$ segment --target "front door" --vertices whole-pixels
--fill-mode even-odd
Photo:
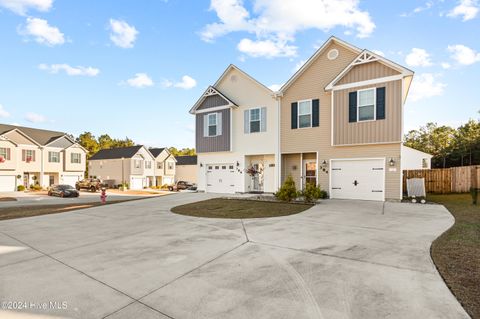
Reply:
[[[309,184],[317,185],[317,165],[316,160],[305,160],[303,161],[304,179],[304,185]]]
[[[23,183],[25,188],[28,189],[30,185],[29,186],[29,182],[30,178],[29,173],[24,173],[23,178]]]

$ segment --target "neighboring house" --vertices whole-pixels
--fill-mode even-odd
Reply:
[[[101,150],[92,156],[89,161],[89,176],[101,179],[110,186],[128,183],[130,189],[142,189],[148,187],[167,184],[173,184],[175,173],[175,159],[166,148],[158,149],[148,149],[142,145],[137,146],[107,149]]]
[[[328,192],[331,198],[377,200],[400,199],[402,195],[402,177],[401,154],[403,131],[403,108],[413,76],[412,71],[370,51],[357,48],[335,37],[330,37],[277,92],[272,92],[234,66],[230,66],[213,86],[209,87],[190,111],[196,116],[196,144],[198,156],[198,188],[205,191],[226,193],[256,191],[274,192],[287,176],[292,176],[298,188],[303,189],[307,183],[319,185]],[[251,134],[252,125],[251,118],[258,119],[258,115],[245,112],[253,108],[266,108],[266,127],[258,133]],[[259,168],[263,176],[250,178],[247,173],[253,166]]]
[[[176,159],[177,161],[176,166],[175,181],[186,181],[194,183],[197,183],[197,156],[196,155],[192,156],[177,156]]]
[[[89,160],[89,173],[90,177],[102,179],[106,183],[110,185],[120,185],[126,182],[130,189],[140,189],[155,185],[154,161],[155,159],[148,149],[141,145],[119,148],[106,149],[101,150],[92,156]]]
[[[197,182],[199,190],[208,192],[223,193],[248,192],[252,191],[265,192],[274,192],[278,186],[278,179],[275,168],[275,152],[278,147],[278,121],[277,102],[272,91],[235,66],[231,64],[213,85],[208,87],[189,112],[196,116],[196,147],[198,166]],[[251,172],[255,171],[259,174],[248,174],[247,169]]]
[[[0,124],[0,166],[0,191],[15,191],[19,185],[23,185],[28,188],[31,185],[38,184],[44,187],[56,184],[68,184],[73,186],[80,179],[84,177],[86,166],[86,150],[78,144],[66,133],[4,124]]]
[[[169,152],[167,148],[150,148],[149,150],[155,159],[155,171],[156,185],[160,186],[173,184],[175,180],[176,166],[176,158]]]
[[[431,160],[433,156],[427,153],[402,145],[401,152],[401,166],[402,170],[426,169],[431,169]]]

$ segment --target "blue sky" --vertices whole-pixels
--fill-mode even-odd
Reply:
[[[405,130],[412,129],[431,121],[456,126],[471,118],[479,118],[480,105],[480,0],[443,1],[267,0],[195,0],[104,0],[100,1],[32,0],[0,0],[0,122],[64,131],[77,135],[86,130],[98,135],[107,133],[114,137],[128,136],[139,143],[155,146],[194,147],[194,121],[188,110],[209,84],[213,83],[230,63],[235,64],[268,86],[277,86],[285,82],[301,64],[332,34],[360,47],[376,51],[416,72],[414,83],[406,105]]]

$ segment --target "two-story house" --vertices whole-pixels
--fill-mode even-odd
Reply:
[[[402,195],[402,172],[401,163],[404,105],[413,76],[413,72],[368,50],[362,50],[332,36],[314,54],[277,92],[272,92],[234,66],[230,66],[218,81],[206,91],[190,111],[196,116],[196,144],[198,155],[198,190],[225,193],[256,191],[274,192],[287,176],[292,176],[298,188],[302,189],[308,183],[319,185],[328,192],[331,198],[367,199],[372,200],[399,199]],[[252,170],[247,159],[252,155],[255,159],[259,155],[270,159],[267,165],[263,165],[263,175],[266,166],[274,168],[270,174],[280,180],[271,187],[256,188],[256,177],[249,184],[247,176]],[[257,138],[249,133],[251,118],[257,119],[256,115],[244,111],[258,106],[267,108],[267,134]],[[216,174],[214,168],[231,167],[233,163],[233,169]],[[240,79],[257,85],[245,86]]]
[[[89,176],[101,179],[106,183],[112,186],[127,183],[130,189],[142,189],[148,187],[167,184],[173,184],[175,173],[175,158],[169,153],[167,149],[147,149],[143,144],[130,147],[116,148],[101,150],[92,156],[89,161]]]
[[[176,158],[169,152],[168,148],[150,148],[149,150],[155,159],[155,185],[161,186],[166,185],[170,185],[175,182],[176,168]]]
[[[275,164],[277,160],[275,156],[278,145],[278,119],[277,104],[272,91],[235,66],[231,64],[213,85],[209,86],[189,112],[196,116],[196,145],[198,174],[197,179],[198,189],[202,191],[224,193],[247,192],[273,192],[278,186],[278,177],[276,173]]]
[[[26,187],[37,184],[46,187],[56,184],[68,184],[73,186],[76,182],[84,177],[86,165],[86,150],[78,144],[67,133],[4,124],[0,124],[0,191],[15,191],[20,184]]]

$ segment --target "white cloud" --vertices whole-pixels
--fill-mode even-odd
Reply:
[[[0,6],[8,9],[19,15],[25,15],[29,9],[33,9],[44,12],[49,11],[52,5],[53,0],[0,0]]]
[[[453,59],[458,63],[462,65],[470,65],[480,61],[480,53],[475,51],[467,46],[458,44],[459,45],[454,45],[448,46],[448,52],[449,50],[452,54],[452,59]]]
[[[152,79],[145,73],[136,73],[134,77],[127,80],[126,82],[129,86],[133,87],[138,88],[150,87],[154,85],[154,83]]]
[[[32,36],[36,42],[51,46],[64,44],[65,40],[64,35],[57,27],[50,26],[47,20],[36,18],[28,17],[26,23],[25,27],[20,27],[19,32],[20,34],[28,36]]]
[[[385,55],[386,54],[382,51],[378,50],[372,50],[372,52],[380,56],[384,57]]]
[[[30,112],[25,115],[25,120],[26,120],[32,123],[41,123],[46,121],[48,119],[44,116],[36,113]]]
[[[53,74],[56,74],[63,70],[67,75],[72,76],[87,76],[92,77],[97,76],[100,72],[100,70],[96,68],[90,67],[79,66],[73,67],[67,64],[53,64],[49,65],[45,64],[41,64],[37,67],[41,70],[47,71]]]
[[[412,83],[410,90],[409,97],[414,102],[419,100],[436,96],[442,95],[446,86],[446,85],[438,80],[438,75],[433,74],[429,73],[420,74],[415,76]]]
[[[479,12],[480,10],[480,6],[478,0],[460,0],[458,5],[451,10],[447,15],[447,16],[452,17],[457,17],[462,16],[462,21],[467,21],[475,18]]]
[[[139,32],[137,31],[135,27],[130,25],[126,21],[120,20],[110,19],[110,30],[112,31],[110,34],[110,39],[113,43],[119,47],[124,48],[132,48]]]
[[[297,62],[292,71],[295,73],[297,71],[305,64],[306,60],[299,60],[301,61]]]
[[[421,6],[414,8],[411,12],[407,13],[403,13],[399,16],[404,17],[409,17],[424,11],[428,10],[432,8],[434,4],[433,1],[428,1],[422,6]]]
[[[186,89],[186,90],[194,88],[197,84],[196,80],[191,77],[187,75],[184,75],[181,81],[174,84],[173,86],[177,88],[179,88]]]
[[[427,67],[432,65],[432,63],[430,59],[430,55],[426,50],[418,48],[413,48],[410,53],[406,56],[405,61],[408,66],[413,67]]]
[[[264,57],[268,58],[279,57],[288,57],[295,56],[297,47],[286,44],[286,41],[259,40],[252,40],[245,38],[240,41],[237,47],[239,51],[253,57]]]
[[[441,66],[443,69],[447,69],[451,68],[451,65],[450,64],[446,62],[442,62],[441,65]]]
[[[3,105],[0,104],[0,118],[6,118],[10,116],[10,113],[4,109]]]
[[[283,85],[284,84],[273,84],[267,87],[269,88],[269,89],[275,92],[279,90]]]
[[[196,87],[197,83],[197,81],[191,77],[187,75],[184,75],[181,80],[181,81],[176,82],[166,79],[165,79],[161,82],[161,86],[165,88],[170,88],[172,87],[179,88],[187,90]]]
[[[241,31],[255,34],[256,40],[243,39],[237,47],[250,55],[259,57],[290,56],[296,55],[296,48],[288,43],[295,41],[295,33],[309,29],[317,29],[327,32],[336,27],[342,27],[356,30],[357,37],[367,37],[374,31],[375,25],[367,11],[362,11],[359,7],[359,0],[338,0],[334,2],[326,0],[254,0],[251,12],[244,6],[242,0],[211,0],[210,10],[215,11],[219,21],[205,26],[200,35],[204,41],[211,41],[228,33]],[[269,49],[273,50],[273,54],[264,53]]]

